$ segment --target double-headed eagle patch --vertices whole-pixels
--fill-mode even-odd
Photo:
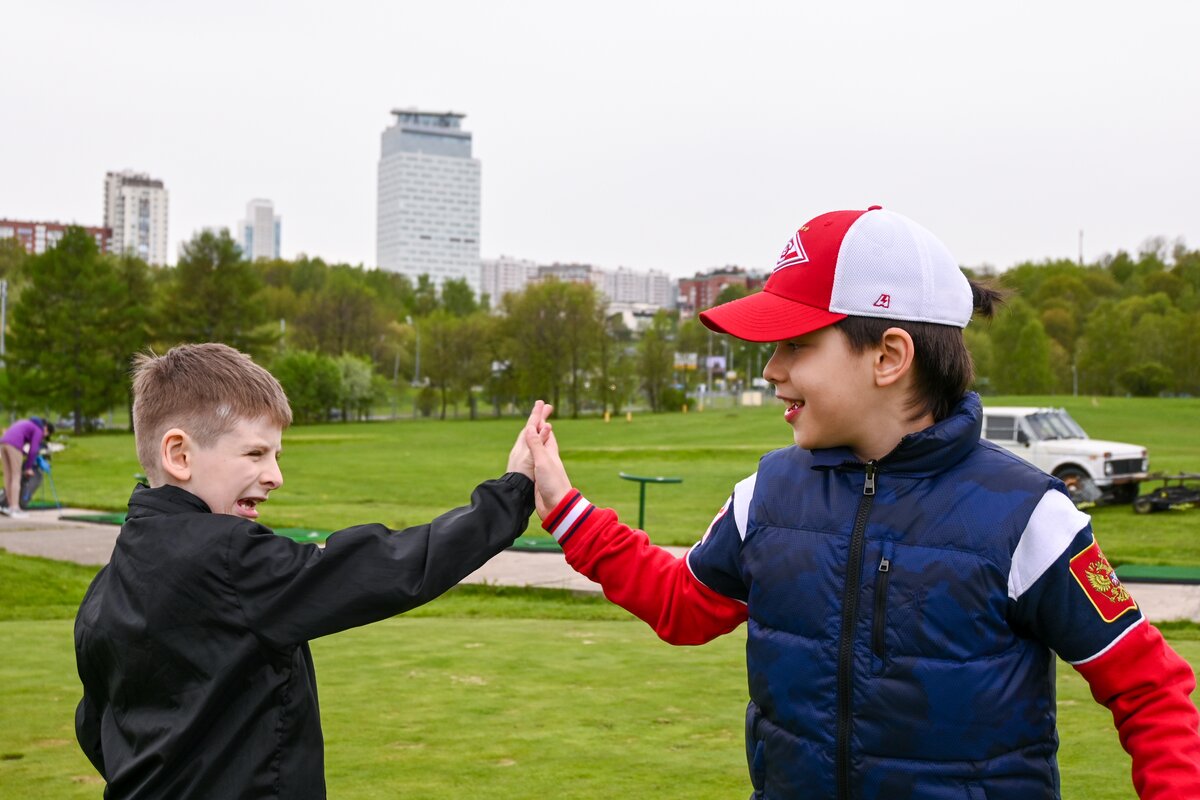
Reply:
[[[1124,614],[1137,609],[1137,605],[1094,540],[1088,547],[1071,558],[1069,567],[1073,576],[1101,617],[1106,622],[1112,622]]]

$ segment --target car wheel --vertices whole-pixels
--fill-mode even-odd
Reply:
[[[1149,496],[1142,496],[1135,499],[1133,503],[1133,509],[1136,514],[1150,514],[1156,509]]]
[[[1076,503],[1085,502],[1087,493],[1085,483],[1090,481],[1090,477],[1083,470],[1073,467],[1065,467],[1055,472],[1054,476],[1065,484],[1071,500]]]

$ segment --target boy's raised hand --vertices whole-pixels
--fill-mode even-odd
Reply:
[[[548,411],[538,426],[527,425],[523,432],[534,466],[535,496],[536,509],[539,516],[543,521],[571,490],[571,483],[559,456],[558,445],[550,424],[546,419]]]
[[[533,408],[524,428],[519,432],[509,455],[507,472],[518,472],[527,476],[531,480],[535,480],[534,459],[527,442],[526,434],[531,428],[536,432],[548,426],[547,419],[554,408],[541,400],[537,400]]]

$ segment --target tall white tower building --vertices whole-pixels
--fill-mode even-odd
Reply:
[[[382,133],[377,192],[377,264],[380,268],[409,275],[414,282],[420,274],[428,274],[438,287],[447,279],[465,279],[477,296],[480,291],[480,222],[481,164],[472,155],[472,134],[461,129],[462,113],[392,110],[396,122]]]
[[[152,265],[163,266],[167,264],[168,208],[168,194],[161,180],[151,178],[146,174],[126,170],[119,172],[107,172],[105,182],[104,226],[112,230],[111,249],[117,253],[132,253]]]
[[[272,202],[265,199],[253,199],[246,205],[246,215],[240,224],[240,241],[244,257],[250,261],[261,259],[281,259],[281,218],[275,215]]]

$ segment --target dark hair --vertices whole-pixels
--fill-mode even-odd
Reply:
[[[931,413],[936,421],[947,418],[974,380],[973,362],[964,342],[962,329],[953,325],[897,320],[873,317],[850,316],[835,324],[847,338],[852,351],[860,352],[879,343],[888,328],[900,328],[908,332],[913,339],[915,384],[911,405],[915,418]],[[1004,298],[1001,291],[987,284],[968,279],[972,292],[974,311],[989,319]]]

